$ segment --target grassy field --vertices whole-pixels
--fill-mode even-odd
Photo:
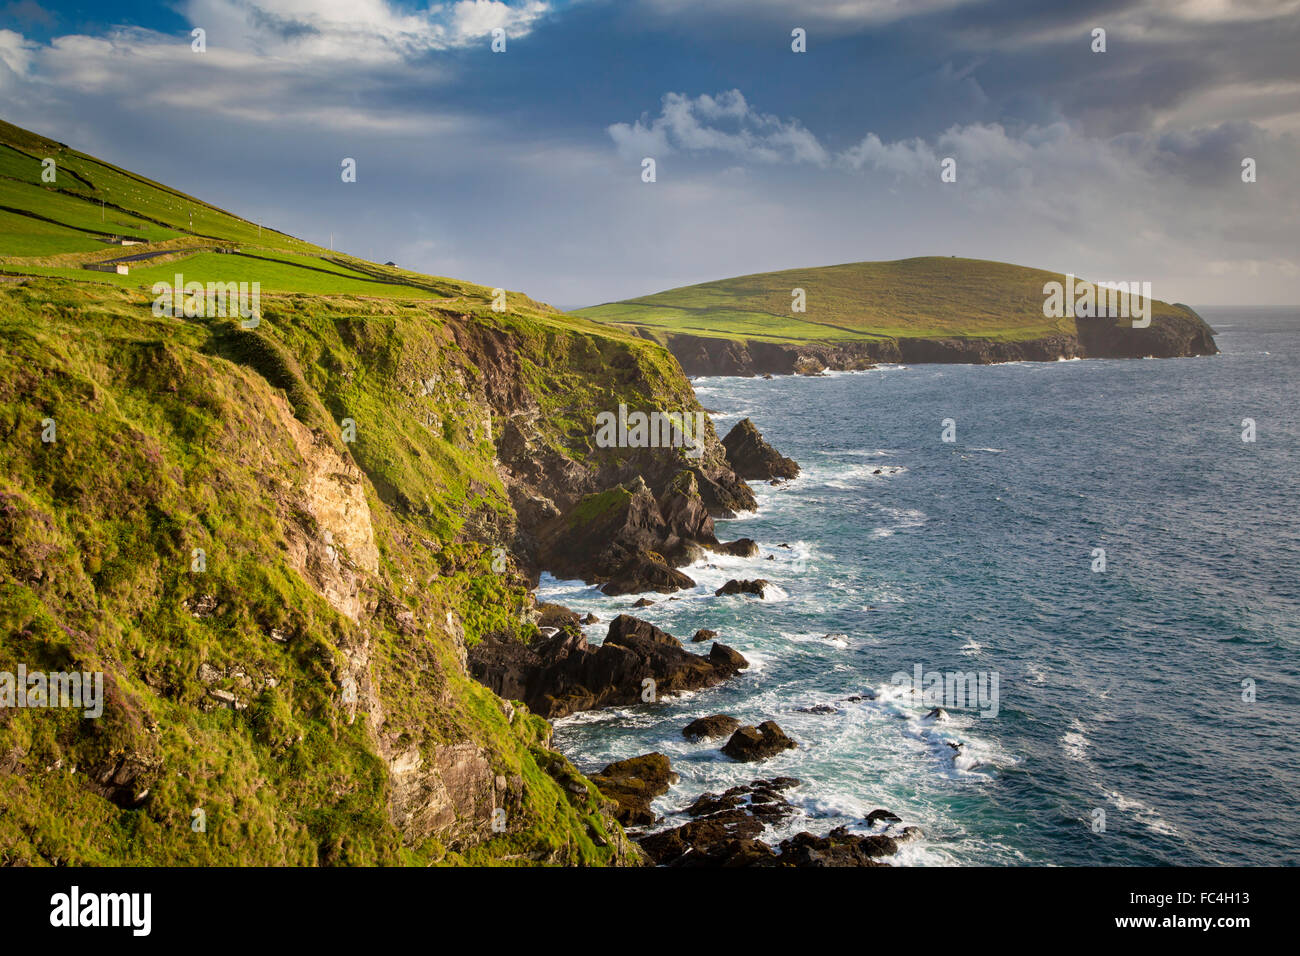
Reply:
[[[577,310],[576,314],[613,324],[639,327],[658,334],[678,332],[717,337],[793,343],[815,341],[840,342],[879,338],[979,338],[1002,341],[1031,340],[1058,333],[1074,334],[1073,318],[1050,319],[1043,316],[1044,282],[1065,280],[1060,274],[1010,264],[965,258],[923,257],[885,262],[865,262],[755,274],[674,289],[647,296]],[[805,290],[806,312],[792,312],[792,289]],[[1170,305],[1156,301],[1153,315],[1176,313]]]
[[[487,301],[490,291],[475,285],[367,263],[256,224],[190,196],[0,120],[0,274],[61,278],[145,290],[158,280],[170,281],[178,271],[189,281],[261,282],[262,292],[422,299],[467,296]],[[127,276],[86,270],[87,263],[156,250],[168,251],[164,260],[130,262]],[[43,159],[54,159],[54,183],[42,181]],[[119,239],[134,240],[138,245],[121,246]]]

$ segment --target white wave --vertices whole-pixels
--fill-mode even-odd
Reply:
[[[1103,787],[1101,792],[1122,812],[1132,813],[1137,820],[1153,832],[1167,836],[1175,836],[1179,834],[1178,828],[1164,820],[1157,811],[1139,800],[1128,797],[1116,790],[1109,790]]]
[[[1087,752],[1090,742],[1085,735],[1087,729],[1077,718],[1071,721],[1070,730],[1060,740],[1063,751],[1066,757],[1074,761],[1087,762]]]

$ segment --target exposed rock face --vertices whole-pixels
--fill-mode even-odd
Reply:
[[[604,644],[592,649],[584,636],[562,633],[550,638],[541,638],[526,646],[510,639],[487,638],[469,652],[469,667],[473,676],[504,698],[524,700],[534,712],[548,718],[557,718],[579,711],[608,706],[641,703],[652,679],[655,696],[712,686],[735,674],[748,663],[737,652],[715,643],[708,657],[692,654],[673,636],[637,618],[622,614],[612,622]]]
[[[667,337],[667,345],[688,376],[747,376],[769,374],[815,374],[828,368],[856,370],[870,368],[880,361],[897,361],[880,352],[876,342],[839,345],[816,343],[789,345],[706,337],[687,334],[672,334]]]
[[[1132,329],[1130,320],[1120,324],[1108,319],[1076,319],[1076,333],[1052,335],[1033,340],[1007,342],[973,339],[886,338],[868,342],[779,344],[679,334],[668,335],[666,343],[688,376],[743,376],[783,374],[817,374],[823,370],[861,370],[879,363],[953,363],[984,364],[1013,361],[1054,361],[1061,358],[1179,357],[1217,354],[1212,329],[1190,307],[1178,305],[1181,314],[1155,316],[1147,329]]]
[[[799,475],[799,466],[792,460],[782,455],[764,440],[751,419],[745,418],[736,424],[722,441],[728,460],[739,476],[747,480],[791,479]]]
[[[716,714],[696,719],[688,724],[682,731],[683,736],[692,741],[715,739],[730,735],[741,726],[736,718],[723,714]]]
[[[705,629],[700,629],[695,632],[691,639],[691,643],[698,643],[716,639],[718,635],[716,631]]]
[[[355,622],[365,610],[363,592],[367,577],[378,570],[378,554],[369,508],[365,495],[364,473],[352,462],[342,458],[328,442],[316,436],[294,417],[287,404],[277,396],[272,405],[296,447],[305,481],[277,496],[288,547],[286,555],[292,567],[339,611]]]
[[[435,746],[430,760],[426,761],[419,748],[414,746],[391,755],[388,762],[392,787],[390,814],[408,844],[418,844],[436,833],[456,832],[461,840],[476,830],[480,839],[489,835],[493,809],[507,800],[508,783],[505,777],[497,779],[483,750],[470,741],[457,744]],[[515,785],[516,792],[523,790],[520,779]]]
[[[603,592],[614,595],[652,591],[669,592],[694,586],[694,581],[675,568],[698,557],[702,547],[727,548],[716,539],[712,517],[701,494],[698,474],[682,470],[658,498],[639,475],[633,481],[581,499],[569,513],[551,520],[538,530],[539,560],[554,573],[604,583]],[[737,550],[748,551],[749,545],[738,545]]]
[[[736,761],[751,762],[770,758],[785,750],[797,747],[797,743],[792,739],[773,721],[765,721],[757,727],[748,725],[739,727],[723,747],[721,751]]]
[[[670,786],[678,781],[679,777],[671,768],[669,758],[656,752],[609,764],[591,779],[598,789],[617,804],[616,819],[626,826],[640,826],[654,823],[656,818],[650,807],[651,801],[669,790]]]

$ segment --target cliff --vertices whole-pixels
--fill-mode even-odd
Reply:
[[[733,376],[815,374],[827,370],[849,371],[866,369],[878,364],[988,364],[1016,361],[1052,361],[1077,358],[1169,358],[1218,354],[1213,331],[1192,309],[1185,307],[1186,315],[1157,317],[1147,329],[1136,329],[1102,320],[1078,320],[1075,334],[1060,334],[1019,341],[1003,341],[973,338],[898,338],[856,343],[784,343],[672,333],[657,335],[641,332],[649,339],[662,339],[689,376]]]
[[[595,580],[675,571],[701,547],[718,547],[711,518],[754,503],[706,420],[685,443],[598,444],[593,426],[602,414],[666,412],[704,419],[689,382],[663,347],[557,311],[519,294],[358,260],[273,231],[30,132],[0,122],[0,151],[16,229],[0,238],[0,864],[54,865],[623,864],[644,862],[617,822],[617,808],[550,746],[550,725],[521,702],[499,697],[469,674],[468,654],[480,644],[523,649],[542,639],[530,585],[552,562]],[[260,301],[216,303],[210,290],[160,309],[156,282],[169,287],[178,272],[186,282],[259,285]],[[119,260],[121,235],[143,243],[125,274],[84,268]],[[714,664],[690,654],[676,664],[705,678],[735,664],[721,652]],[[603,556],[574,547],[621,517],[627,533],[609,535]],[[40,155],[57,159],[58,183],[42,182]],[[74,673],[82,708],[63,705]],[[119,235],[101,233],[101,202]],[[103,696],[82,697],[81,677]]]

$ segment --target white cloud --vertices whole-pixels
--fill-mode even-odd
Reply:
[[[545,0],[529,0],[513,5],[495,0],[462,0],[434,4],[424,11],[404,12],[385,0],[185,0],[179,9],[192,25],[206,29],[209,49],[230,48],[296,61],[329,60],[357,63],[390,63],[411,59],[427,52],[487,44],[493,28],[505,28],[508,40],[523,38],[551,9]]]
[[[620,123],[609,126],[608,132],[623,156],[632,159],[648,156],[661,156],[676,151],[708,151],[725,153],[767,163],[786,162],[826,164],[827,153],[813,134],[798,122],[760,113],[752,109],[737,89],[711,96],[706,94],[693,98],[677,93],[668,93],[663,97],[660,115],[652,120],[643,117],[632,124]]]
[[[37,44],[27,40],[20,34],[13,31],[0,29],[0,62],[8,71],[21,77],[27,74],[34,54],[37,48]]]

